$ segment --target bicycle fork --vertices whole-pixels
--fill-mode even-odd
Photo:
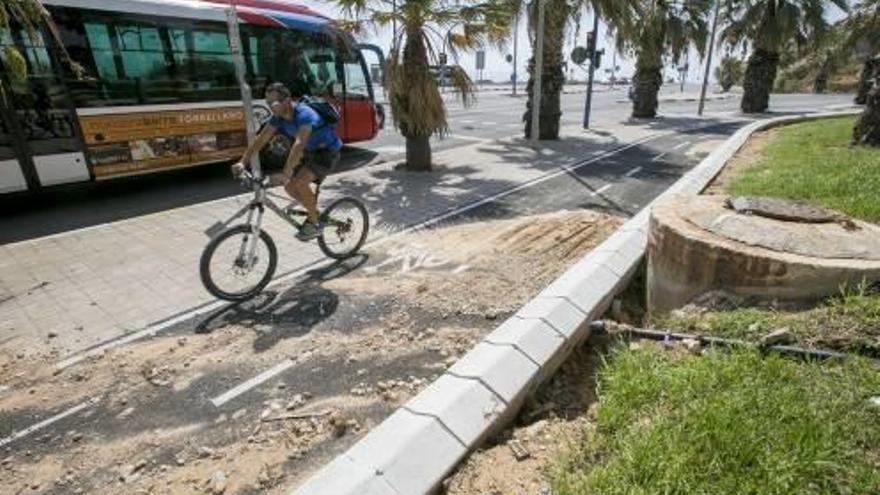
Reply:
[[[251,229],[251,235],[243,238],[241,244],[238,259],[243,261],[244,267],[251,268],[256,264],[256,250],[258,243],[264,211],[263,205],[255,202],[248,211],[247,223]],[[256,209],[256,221],[254,221],[255,211]]]

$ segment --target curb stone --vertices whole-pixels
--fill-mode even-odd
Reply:
[[[551,376],[574,348],[590,335],[590,324],[607,310],[614,296],[627,285],[645,254],[650,207],[671,194],[699,194],[754,132],[785,124],[856,114],[850,111],[780,117],[752,123],[742,128],[591,252],[573,266],[513,316],[489,334],[439,378],[371,431],[346,452],[326,465],[299,488],[291,491],[291,495],[413,495],[433,493],[464,457],[490,435],[502,428],[513,418],[527,396]]]

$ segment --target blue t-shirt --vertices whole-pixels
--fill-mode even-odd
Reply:
[[[309,125],[313,128],[305,149],[309,151],[321,149],[339,150],[342,146],[342,142],[335,132],[332,126],[326,126],[321,116],[306,104],[293,104],[293,118],[289,120],[276,115],[269,118],[268,123],[280,133],[294,140],[299,128],[303,125]]]

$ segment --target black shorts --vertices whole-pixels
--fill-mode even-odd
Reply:
[[[301,168],[307,168],[315,175],[317,180],[321,181],[331,174],[336,167],[340,159],[340,150],[317,149],[315,150],[306,150],[300,164],[294,174],[296,176]]]

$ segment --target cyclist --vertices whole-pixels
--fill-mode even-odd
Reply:
[[[335,168],[339,161],[342,144],[332,125],[328,125],[322,117],[309,105],[299,101],[299,95],[295,96],[280,82],[268,86],[265,93],[266,100],[272,110],[272,115],[254,141],[246,150],[240,162],[233,165],[233,174],[238,178],[249,164],[254,155],[267,145],[273,136],[279,133],[295,141],[280,176],[273,177],[272,185],[284,185],[285,191],[308,211],[308,219],[297,234],[297,238],[304,241],[319,237],[321,229],[317,204],[317,197],[311,187],[312,182],[323,180]]]

